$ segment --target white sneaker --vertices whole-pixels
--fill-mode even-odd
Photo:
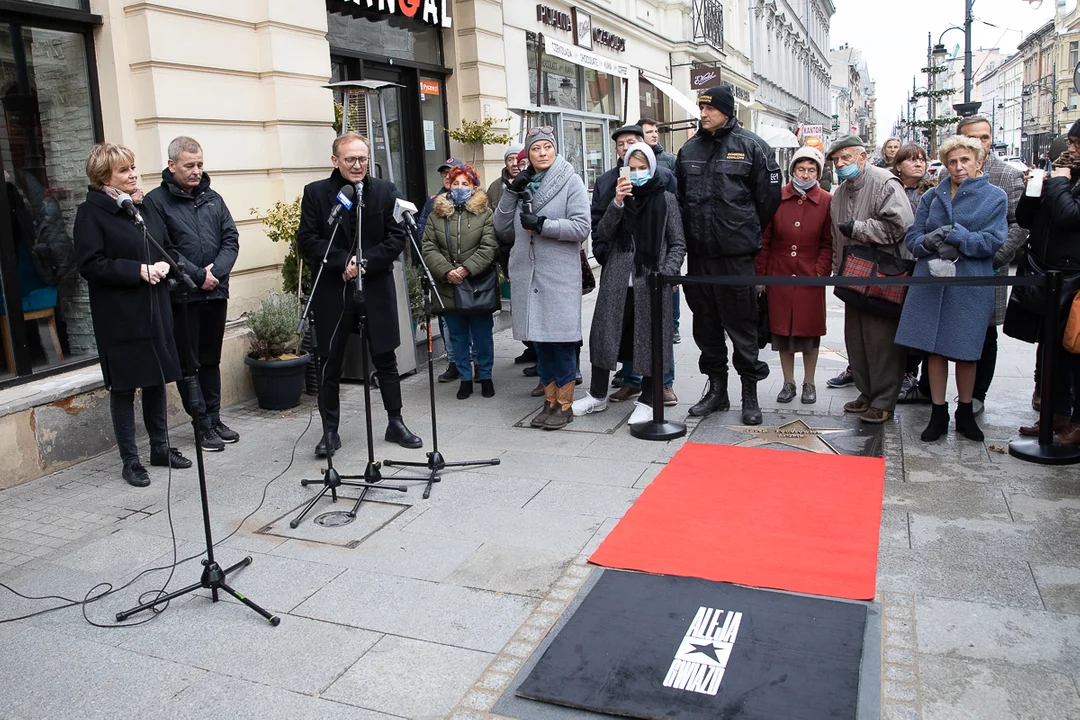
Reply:
[[[628,421],[628,425],[633,425],[645,423],[651,421],[653,417],[653,407],[636,400],[634,410]]]
[[[596,398],[587,392],[584,397],[571,403],[574,416],[583,416],[592,413],[605,411],[608,407],[608,401],[606,397],[600,398]]]

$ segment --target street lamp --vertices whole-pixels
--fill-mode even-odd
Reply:
[[[965,115],[974,114],[978,110],[980,103],[971,104],[972,63],[971,42],[971,27],[973,19],[973,8],[974,0],[965,0],[965,18],[964,27],[953,26],[940,33],[938,44],[933,47],[932,55],[939,58],[948,54],[942,42],[944,34],[954,29],[962,30],[965,34],[964,85],[964,110],[971,109],[968,113],[954,106],[958,114]]]

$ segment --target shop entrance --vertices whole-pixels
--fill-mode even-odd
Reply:
[[[562,140],[560,149],[584,181],[587,188],[591,193],[596,178],[612,166],[609,163],[608,120],[592,120],[564,114],[561,122]]]

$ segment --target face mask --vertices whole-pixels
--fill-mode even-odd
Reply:
[[[860,173],[860,169],[857,163],[852,163],[837,169],[837,176],[842,180],[849,180],[854,178]]]
[[[633,170],[630,174],[630,179],[633,187],[639,187],[643,185],[651,179],[652,175],[651,171],[647,170]]]
[[[458,187],[451,189],[450,193],[452,201],[455,205],[463,205],[471,198],[472,192],[472,188],[465,188]]]
[[[951,261],[938,258],[934,258],[928,261],[928,269],[933,277],[956,277],[955,261]]]
[[[792,177],[792,182],[794,186],[800,193],[805,194],[813,187],[818,184],[818,180],[816,178],[808,181],[804,181],[796,177]]]

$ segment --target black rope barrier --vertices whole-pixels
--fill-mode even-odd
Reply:
[[[1043,313],[1040,372],[1041,404],[1038,438],[1013,440],[1009,445],[1009,454],[1023,460],[1044,464],[1062,465],[1080,462],[1080,448],[1055,444],[1053,434],[1053,378],[1056,348],[1062,343],[1062,328],[1059,322],[1059,313],[1064,274],[1058,270],[1052,270],[1043,275],[952,277],[878,277],[866,278],[835,276],[830,277],[786,276],[669,276],[651,272],[647,277],[651,315],[650,330],[651,340],[652,402],[653,417],[650,422],[631,426],[631,432],[635,437],[652,440],[670,440],[686,435],[686,424],[666,420],[664,416],[662,375],[664,366],[663,301],[666,288],[682,285],[765,286],[855,287],[935,285],[949,287],[1000,286],[1042,286],[1046,289]]]

